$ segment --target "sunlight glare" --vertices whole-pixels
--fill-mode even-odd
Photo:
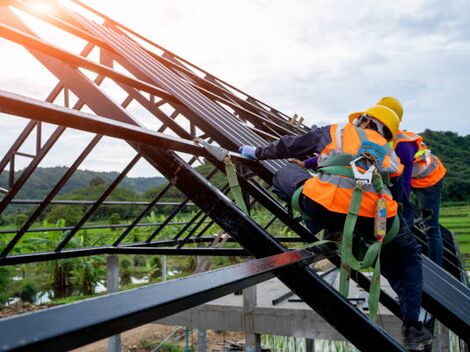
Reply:
[[[39,1],[32,3],[32,5],[36,11],[43,13],[51,12],[53,8],[51,4],[48,2],[42,1]]]

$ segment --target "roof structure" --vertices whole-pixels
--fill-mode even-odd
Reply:
[[[300,118],[288,116],[77,0],[73,0],[68,6],[53,1],[51,11],[39,12],[33,1],[11,0],[0,3],[0,36],[26,49],[56,81],[44,101],[0,89],[0,111],[14,118],[18,116],[30,119],[0,161],[0,172],[8,173],[8,184],[1,188],[0,215],[10,206],[29,204],[32,208],[28,218],[17,230],[0,230],[0,266],[98,254],[106,254],[233,255],[261,258],[278,255],[278,261],[271,261],[269,269],[335,328],[361,350],[404,350],[395,340],[351,305],[304,263],[326,257],[338,265],[338,257],[326,246],[318,247],[312,255],[304,252],[294,258],[288,257],[290,244],[297,242],[313,243],[316,239],[270,191],[272,175],[287,163],[282,160],[255,162],[240,157],[236,152],[241,145],[262,145],[283,135],[294,135],[309,131]],[[97,199],[78,202],[87,207],[83,217],[71,226],[48,228],[32,227],[51,204],[73,205],[77,202],[56,197],[76,171],[108,136],[123,141],[135,152],[121,172]],[[446,241],[445,272],[425,259],[425,280],[424,307],[464,339],[468,339],[470,303],[470,293],[460,282],[464,276],[456,245],[451,233],[444,231]],[[19,199],[18,194],[53,148],[61,142],[67,142],[67,132],[73,129],[90,135],[88,142],[43,199]],[[167,185],[149,202],[109,202],[109,197],[124,178],[143,159],[168,180]],[[236,165],[239,182],[249,207],[265,208],[267,217],[258,223],[232,201],[228,183],[218,187],[211,182],[216,174],[224,174],[227,157]],[[46,334],[27,344],[27,350],[54,346],[36,342],[41,340],[75,348],[77,339],[84,343],[132,327],[127,323],[85,336],[80,334],[81,328],[105,324],[87,321],[81,326],[72,326],[64,339],[55,340]],[[96,211],[111,204],[140,208],[140,212],[130,224],[100,225],[87,224]],[[53,42],[41,37],[29,24],[27,18],[33,18],[57,32],[82,44],[80,53],[64,48],[64,41]],[[31,233],[47,232],[59,232],[50,242],[50,251],[18,253],[19,244],[27,242]],[[74,241],[84,230],[101,227],[115,227],[115,236],[100,239],[95,245],[81,246]],[[160,206],[173,206],[165,220],[155,223],[145,223],[146,217]],[[399,308],[394,299],[383,292],[380,302],[399,317]],[[133,229],[144,226],[153,230],[147,238],[138,240],[132,234]],[[175,220],[188,206],[197,209],[189,221],[182,222]],[[223,247],[219,241],[222,233],[227,233],[240,247]],[[181,202],[170,202],[164,197],[175,188],[185,196]],[[221,284],[212,289],[218,294],[227,293],[222,287],[236,287],[235,281],[228,283],[219,278]],[[368,289],[369,279],[359,272],[352,276],[362,286]],[[240,281],[245,287],[256,282],[251,278],[261,274],[256,271]],[[296,236],[282,237],[274,224],[287,228]],[[31,137],[34,141],[34,152],[25,152],[22,148]],[[14,330],[21,322],[13,319],[1,328]],[[175,229],[172,239],[159,236],[170,227]],[[136,321],[142,323],[156,317],[141,313]],[[200,294],[197,287],[198,278],[194,276],[192,298]],[[163,302],[154,302],[153,311],[162,312]],[[19,175],[15,171],[19,159],[25,166]],[[418,221],[415,231],[419,239],[424,240]],[[44,323],[42,316],[35,316],[36,327]],[[458,308],[451,304],[457,297],[463,303]],[[367,342],[357,332],[360,328],[368,337]],[[117,303],[109,297],[104,307]],[[165,313],[177,312],[179,308],[173,307]],[[201,299],[192,301],[192,305],[203,303]],[[202,163],[209,172],[201,173]],[[63,321],[70,312],[63,310]],[[81,311],[93,308],[84,304]],[[150,307],[139,307],[143,312]],[[118,319],[126,320],[125,314]]]

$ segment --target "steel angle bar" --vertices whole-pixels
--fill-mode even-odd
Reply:
[[[0,111],[9,114],[19,116],[85,131],[95,133],[139,143],[144,143],[178,151],[206,157],[210,156],[203,148],[194,142],[152,131],[125,123],[63,107],[2,90],[0,90]]]
[[[134,201],[103,201],[101,205],[127,205],[144,206],[152,205],[156,207],[161,206],[172,206],[180,204],[179,202],[172,202]],[[67,205],[91,205],[96,202],[93,200],[80,200],[60,199],[53,200],[48,204]],[[44,201],[40,199],[13,199],[9,204],[23,204],[30,205],[39,204]],[[185,204],[189,207],[195,205],[192,203]]]
[[[216,139],[222,139],[225,144],[227,137],[230,140],[229,147],[234,148],[242,143],[256,145],[265,144],[264,140],[255,134],[243,125],[237,122],[229,112],[203,95],[159,62],[153,59],[140,47],[131,41],[125,40],[112,31],[102,27],[75,14],[75,17],[82,25],[95,34],[107,40],[120,55],[128,60],[131,60],[133,65],[156,84],[164,88],[165,90],[174,95],[188,108],[193,111],[193,115],[199,120],[199,124],[204,126],[204,130],[212,131],[212,137]],[[277,168],[283,165],[283,161],[270,161],[265,162],[266,166]]]
[[[322,255],[300,250],[251,261],[230,267],[207,272],[180,279],[113,294],[76,303],[0,320],[0,350],[5,351],[62,351],[69,350],[164,317],[207,302],[274,277],[274,273],[296,264],[301,265],[327,257],[327,254]]]
[[[87,248],[68,250],[64,250],[60,252],[40,252],[28,254],[13,255],[0,259],[0,266],[15,265],[70,258],[75,258],[87,256],[113,254],[129,254],[182,256],[186,255],[207,256],[240,256],[245,257],[250,256],[248,252],[241,248],[222,248],[215,250],[207,248],[185,248],[179,249],[171,247],[165,247],[162,243],[162,246],[124,246],[118,247],[98,246]]]
[[[113,51],[113,49],[104,41],[66,22],[59,18],[46,13],[42,13],[36,10],[33,6],[21,1],[16,1],[11,3],[16,7],[53,25],[94,44],[99,46],[104,49]],[[253,108],[249,102],[239,99],[233,103],[216,94],[211,91],[199,86],[195,85],[195,87],[208,96],[227,104],[238,110],[242,113],[247,113],[256,114],[256,111],[248,108]],[[153,55],[154,58],[164,62],[167,66],[170,65],[177,66],[179,70],[182,70],[188,74],[197,82],[208,84],[217,91],[220,88],[211,82],[199,77],[185,67],[178,65],[171,61],[163,57],[157,55]],[[274,122],[259,115],[254,115],[255,119],[252,118],[251,121],[260,125],[265,124],[271,124],[275,128],[280,128],[280,126]],[[294,133],[289,129],[284,128],[282,131],[288,134]],[[279,121],[282,123],[286,123],[286,127],[290,127],[286,121]],[[257,119],[262,119],[261,123],[258,123]],[[119,31],[121,34],[125,35],[123,32]],[[237,98],[234,94],[233,98]]]
[[[96,73],[100,74],[148,93],[152,94],[170,101],[177,102],[174,96],[155,86],[121,73],[106,66],[98,63],[65,50],[36,38],[29,34],[25,33],[10,26],[0,23],[0,36],[11,41],[24,46],[31,50],[40,52],[47,56],[54,57],[75,66],[84,68]]]
[[[154,166],[168,179],[172,179],[174,184],[207,214],[213,219],[241,245],[256,257],[262,257],[281,253],[288,250],[267,233],[255,222],[245,214],[231,201],[211,185],[182,160],[170,152],[149,146],[141,146],[141,153],[148,156]],[[379,347],[393,351],[403,351],[402,347],[389,335],[381,328],[349,304],[336,290],[326,283],[314,272],[308,268],[296,266],[277,274],[279,278],[310,306],[359,349],[366,351],[376,351]],[[368,336],[367,342],[363,337],[363,333]],[[360,335],[355,332],[358,330],[363,331]],[[351,326],[357,327],[352,331]]]
[[[76,226],[66,226],[62,227],[41,227],[28,229],[27,233],[49,232],[68,231],[73,230]],[[106,224],[90,225],[86,225],[80,226],[80,230],[84,229],[110,229],[127,228],[130,224],[125,223],[121,224]],[[163,223],[158,222],[156,223],[139,223],[134,227],[152,227],[159,226]],[[172,221],[172,222],[165,223],[170,226],[174,226],[185,225],[189,223],[186,221]],[[16,233],[18,231],[15,229],[8,230],[0,230],[0,234]],[[208,221],[204,222],[208,224]]]
[[[163,173],[177,185],[186,194],[191,196],[196,204],[212,217],[217,219],[218,224],[242,242],[243,246],[252,252],[255,251],[259,256],[279,253],[284,249],[244,214],[229,200],[211,186],[178,157],[168,151],[148,145],[137,144],[133,145],[149,162]],[[304,300],[323,316],[345,336],[361,349],[370,350],[379,346],[393,350],[402,350],[384,331],[374,325],[352,307],[330,287],[317,280],[315,274],[304,268],[297,268],[281,279],[297,289]],[[131,123],[135,123],[128,114],[116,107],[113,102],[97,90],[73,70],[64,65],[56,67],[44,57],[39,60],[57,75],[69,74],[68,82],[79,97],[86,96],[87,105],[98,114],[111,114],[114,118]],[[349,328],[350,324],[359,328],[369,336],[367,346],[360,336],[352,334]],[[315,291],[316,298],[320,297],[321,305],[318,300],[306,297]],[[334,312],[340,309],[342,314]]]
[[[101,136],[95,136],[90,142],[84,150],[70,167],[61,178],[45,198],[33,212],[22,226],[20,230],[16,234],[14,238],[9,242],[0,255],[0,257],[5,257],[13,249],[16,244],[29,229],[44,210],[50,204],[52,199],[56,196],[63,186],[70,178],[79,166],[101,139]]]
[[[192,248],[182,248],[160,247],[113,247],[110,253],[117,254],[134,254],[165,255],[188,256],[242,256],[244,257],[251,256],[245,249],[239,248],[202,248],[198,247]]]
[[[36,121],[30,121],[25,127],[14,143],[6,153],[0,162],[0,174],[4,170],[6,166],[14,155],[31,133],[34,129],[36,127],[37,123]]]
[[[130,34],[142,40],[156,48],[163,51],[168,56],[172,57],[173,59],[191,67],[196,70],[205,74],[207,78],[206,81],[219,83],[230,88],[248,98],[245,100],[267,113],[272,113],[276,116],[281,119],[282,122],[288,122],[290,117],[286,115],[274,108],[260,101],[232,85],[209,73],[202,68],[197,66],[154,42],[118,22],[93,8],[80,1],[71,0],[91,12],[101,17],[110,23]],[[227,90],[227,93],[234,94]]]
[[[470,343],[470,289],[453,277],[447,274],[445,270],[438,266],[427,258],[423,256],[423,302],[426,309],[430,313],[467,343]]]

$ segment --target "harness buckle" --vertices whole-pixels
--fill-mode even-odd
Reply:
[[[370,185],[372,183],[372,179],[374,172],[376,169],[374,158],[371,157],[366,155],[363,155],[351,161],[349,164],[351,166],[354,178],[356,182],[356,185],[362,188],[366,185]],[[374,162],[372,164],[364,173],[360,172],[357,165],[359,161],[363,160],[363,159]]]

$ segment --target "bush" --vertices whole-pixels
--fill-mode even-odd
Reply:
[[[12,270],[7,267],[1,266],[0,269],[0,304],[4,304],[8,302],[9,297],[8,293],[8,289],[10,281],[10,271]]]
[[[71,205],[54,205],[49,212],[47,216],[47,222],[56,224],[59,219],[65,219],[65,225],[70,226],[75,224],[83,217],[83,212],[80,206]]]
[[[25,281],[22,285],[21,291],[19,295],[20,299],[24,302],[34,303],[36,296],[39,292],[39,289],[37,285],[33,282],[29,281]]]
[[[114,213],[109,217],[108,221],[110,225],[116,225],[121,223],[121,217],[119,213]],[[112,228],[112,231],[116,231],[116,228]]]
[[[159,351],[164,352],[183,352],[184,350],[184,348],[173,342],[169,341],[165,342],[160,346]]]
[[[146,260],[144,256],[142,255],[135,255],[133,258],[134,266],[137,267],[145,267],[146,265]]]
[[[15,224],[17,228],[19,228],[25,223],[28,218],[28,216],[26,214],[20,213],[15,216]]]

